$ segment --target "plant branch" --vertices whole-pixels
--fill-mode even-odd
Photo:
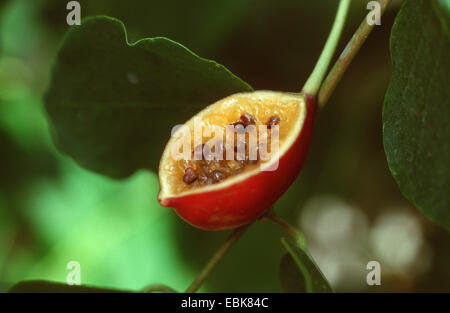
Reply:
[[[270,211],[265,217],[269,219],[279,225],[286,230],[286,231],[297,243],[301,249],[307,253],[308,253],[306,238],[302,232],[297,228],[291,225],[283,219],[281,218],[272,211]]]
[[[216,252],[211,258],[196,278],[188,288],[185,292],[190,293],[196,292],[212,270],[222,258],[229,250],[236,241],[243,235],[250,225],[248,224],[235,229],[223,244]]]
[[[335,19],[331,30],[321,54],[315,66],[313,71],[309,77],[302,89],[302,92],[311,95],[315,96],[318,92],[337,47],[338,42],[342,32],[350,5],[351,0],[340,0]]]
[[[367,22],[367,16],[366,16],[341,54],[331,70],[328,74],[320,89],[318,96],[318,105],[321,109],[326,103],[353,59],[358,52],[373,29],[375,25],[369,25]],[[379,0],[381,12],[382,16],[391,0]]]

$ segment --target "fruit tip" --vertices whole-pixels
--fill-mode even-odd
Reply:
[[[158,195],[158,202],[159,202],[161,206],[165,207],[169,207],[170,203],[169,199],[167,198],[160,198]]]

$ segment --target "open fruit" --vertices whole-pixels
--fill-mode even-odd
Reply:
[[[211,230],[219,230],[233,228],[253,221],[269,209],[288,188],[298,175],[305,159],[312,135],[315,110],[315,102],[313,97],[302,94],[295,94],[267,91],[257,91],[246,93],[238,93],[220,100],[201,111],[173,133],[164,150],[159,167],[160,191],[157,198],[163,206],[174,208],[178,215],[191,224],[202,229]],[[224,134],[229,126],[234,126],[234,132],[231,141],[223,134],[216,136],[221,128]],[[189,138],[189,143],[180,149],[180,138]],[[253,141],[249,138],[253,125],[257,135]],[[245,134],[241,131],[245,126],[250,126]],[[205,133],[204,128],[213,129]],[[267,128],[267,133],[259,132]],[[276,136],[276,149],[273,141]]]

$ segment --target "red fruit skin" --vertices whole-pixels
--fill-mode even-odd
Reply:
[[[274,204],[296,179],[303,166],[309,147],[312,138],[316,107],[315,97],[306,94],[306,114],[303,126],[295,142],[280,159],[277,171],[263,171],[242,181],[218,190],[188,195],[181,197],[166,198],[161,200],[161,205],[173,208],[180,217],[195,227],[206,230],[221,230],[233,228],[252,222],[263,214]]]

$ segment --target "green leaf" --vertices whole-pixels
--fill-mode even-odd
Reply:
[[[177,291],[171,287],[168,286],[163,284],[151,284],[153,285],[149,285],[142,289],[142,292],[145,293],[154,293],[152,292],[161,293],[175,293],[179,292]]]
[[[386,95],[383,111],[383,139],[389,167],[403,194],[410,201],[428,218],[450,230],[450,106],[450,89],[448,85],[450,70],[450,42],[444,31],[431,1],[425,0],[406,0],[396,19],[391,36],[391,55],[393,66],[392,79]]]
[[[282,288],[285,292],[298,292],[319,293],[329,293],[333,292],[332,288],[320,270],[315,263],[311,255],[299,248],[297,244],[293,240],[282,238],[281,240],[288,252],[282,259],[280,265],[280,277]]]
[[[169,138],[172,127],[183,122],[207,105],[233,93],[252,90],[250,86],[219,64],[199,57],[178,43],[162,37],[141,40],[133,44],[127,42],[124,25],[118,20],[107,17],[96,17],[83,20],[81,26],[72,26],[65,37],[56,60],[50,85],[45,98],[47,111],[50,118],[52,133],[55,143],[60,150],[74,158],[77,163],[90,170],[116,178],[123,178],[142,168],[156,170],[165,144]]]
[[[70,285],[66,284],[47,281],[37,280],[27,281],[20,282],[12,286],[8,291],[10,293],[129,293],[132,291],[126,291],[114,289],[100,288],[99,287]]]
[[[212,53],[235,28],[247,16],[252,0],[192,0],[188,1],[170,0],[163,1],[153,0],[142,1],[138,0],[125,1],[121,0],[78,0],[82,9],[83,16],[104,15],[113,16],[126,23],[130,39],[138,39],[144,36],[164,36],[185,44],[201,53]],[[67,23],[61,23],[61,16],[65,17],[68,12],[66,8],[67,1],[62,3],[61,0],[47,0],[43,1],[36,1],[41,8],[43,21],[54,31],[59,31],[67,29]],[[20,0],[31,6],[30,1]]]
[[[282,258],[280,264],[280,276],[281,288],[283,292],[290,293],[306,293],[306,288],[305,281],[297,265],[294,260],[288,252]]]
[[[437,14],[441,21],[441,24],[444,31],[445,31],[449,38],[450,38],[450,0],[433,0],[433,4],[435,8]]]

